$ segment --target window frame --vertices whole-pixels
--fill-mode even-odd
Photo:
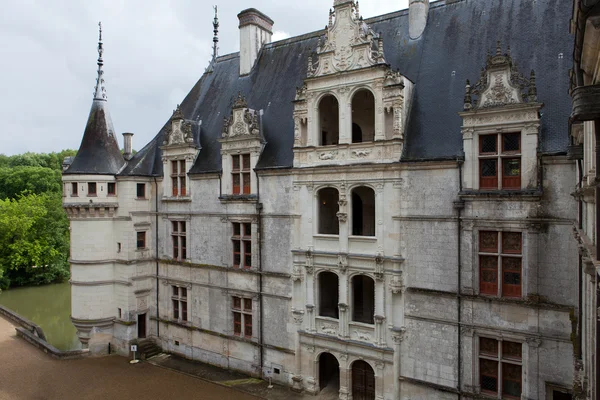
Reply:
[[[250,195],[252,190],[251,189],[251,157],[250,153],[243,153],[241,154],[237,154],[231,155],[231,163],[232,195]]]
[[[248,269],[252,268],[252,223],[240,221],[241,222],[232,222],[232,252],[233,260],[232,264],[235,269]],[[239,261],[237,262],[239,256]]]
[[[72,182],[71,185],[71,197],[79,197],[78,194],[78,182]]]
[[[171,171],[170,178],[171,176],[172,194],[173,197],[184,197],[188,195],[186,177],[187,179],[187,170],[186,161],[181,159],[171,160]]]
[[[189,299],[188,295],[190,291],[187,287],[183,286],[175,285],[171,285],[171,315],[172,319],[181,322],[185,323],[189,322],[189,312],[188,307]]]
[[[241,337],[251,339],[253,336],[253,302],[252,298],[247,298],[240,296],[231,296],[231,305],[233,328],[233,335]]]
[[[478,337],[477,361],[478,369],[478,382],[480,393],[498,398],[516,400],[521,398],[523,391],[523,368],[524,364],[523,360],[524,348],[524,342],[517,340],[505,340],[500,338],[483,335]],[[520,389],[520,396],[514,396],[506,393],[505,366],[515,366],[519,368],[521,378],[519,383]],[[486,361],[489,363],[496,362],[495,374],[492,378],[496,380],[496,392],[484,389],[482,380],[484,372],[482,366],[482,360]],[[505,356],[505,344],[507,343],[519,345],[520,349],[520,357],[515,357]],[[490,352],[482,352],[482,339],[495,342],[496,349],[495,354]]]
[[[143,250],[147,249],[146,244],[147,234],[146,236],[146,231],[137,231],[136,234],[136,249],[139,250]]]
[[[187,229],[188,227],[185,220],[171,220],[171,234],[172,256],[173,259],[179,261],[184,261],[188,259],[187,244]]]
[[[116,182],[107,182],[107,196],[116,196]],[[111,189],[111,184],[112,186],[112,192]]]
[[[521,231],[498,231],[486,229],[482,229],[477,232],[477,239],[478,249],[477,258],[478,262],[479,282],[478,286],[480,295],[500,298],[505,298],[520,299],[524,298],[523,278],[524,276],[523,266],[524,246],[524,233]],[[520,261],[518,271],[519,280],[520,282],[518,286],[514,284],[506,283],[507,274],[517,274],[516,269],[510,268],[505,261],[518,259]],[[518,234],[520,238],[519,249],[514,252],[505,248],[504,238],[510,234]],[[483,244],[483,234],[492,233],[497,234],[495,251],[490,247],[486,248]],[[495,258],[495,266],[486,266],[484,260],[490,261]],[[484,277],[489,277],[495,275],[495,283],[488,280],[484,281]]]
[[[478,135],[477,162],[478,167],[479,185],[479,190],[521,190],[523,172],[522,167],[522,157],[523,153],[522,144],[522,134],[519,130],[503,133],[482,133]],[[518,175],[505,175],[505,168],[508,162],[518,160]],[[506,142],[505,138],[514,134],[517,138],[518,150],[505,150]],[[484,151],[483,146],[485,137],[495,137],[495,151]],[[484,163],[488,163],[494,160],[495,168],[495,175],[483,176],[483,167]]]
[[[139,199],[146,199],[146,184],[144,183],[137,183],[136,186],[136,198]],[[143,196],[140,196],[140,188],[143,188]]]
[[[97,183],[95,182],[87,182],[88,187],[87,196],[90,197],[97,197]],[[93,191],[91,190],[93,187]]]

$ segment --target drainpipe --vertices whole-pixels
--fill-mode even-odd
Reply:
[[[264,311],[263,302],[263,286],[262,263],[262,213],[263,205],[260,201],[260,183],[259,176],[256,170],[255,171],[257,186],[257,203],[256,207],[257,217],[257,231],[258,239],[257,237],[258,251],[258,268],[259,294],[258,292],[259,300],[259,349],[260,353],[259,355],[260,379],[264,378],[263,370],[264,364],[264,346],[263,337],[264,327],[263,320],[264,322],[263,309]]]
[[[158,220],[159,222],[158,213],[158,186],[156,177],[154,177],[155,189],[155,249],[156,271],[156,322],[157,338],[160,338],[160,331],[159,308],[159,286],[160,288],[159,279],[159,266],[158,245],[159,241],[158,232]]]
[[[462,281],[461,277],[462,267],[461,251],[462,251],[461,241],[462,219],[462,211],[464,208],[464,200],[459,200],[454,202],[454,206],[457,211],[457,327],[458,325],[457,334],[457,344],[458,348],[457,357],[458,369],[457,378],[458,400],[462,399],[462,377],[461,373],[462,369],[462,351],[461,322],[462,318],[461,314],[462,300],[461,295]],[[462,192],[462,171],[463,161],[461,160],[457,160],[459,176],[459,192]]]

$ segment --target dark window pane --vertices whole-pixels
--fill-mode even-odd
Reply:
[[[522,344],[516,342],[502,341],[502,348],[503,358],[505,359],[520,360],[522,357]]]
[[[232,155],[232,166],[234,171],[236,171],[240,169],[240,162],[239,157],[238,155],[234,155],[233,157]]]
[[[480,252],[498,253],[498,233],[494,231],[479,231],[480,243]]]
[[[497,393],[498,389],[498,362],[484,359],[480,359],[480,378],[481,390],[485,392],[492,393]]]
[[[253,310],[252,309],[252,300],[250,299],[244,299],[244,310],[249,311]]]
[[[502,367],[503,379],[503,394],[509,396],[520,399],[521,397],[521,366],[517,365],[507,364],[504,363]]]
[[[480,153],[486,153],[490,154],[497,153],[497,135],[483,135],[481,136],[480,137]]]
[[[503,150],[504,152],[519,151],[520,149],[520,134],[518,133],[511,133],[509,134],[504,134],[503,137]]]
[[[240,236],[241,226],[241,224],[239,223],[233,223],[233,226],[234,236]]]
[[[180,222],[180,227],[181,232],[186,232],[186,222]]]
[[[244,224],[244,235],[249,237],[250,235],[251,237],[251,224],[247,223],[248,224]]]
[[[241,252],[241,245],[239,240],[234,240],[233,242],[234,248],[234,252],[239,253]]]
[[[177,233],[178,232],[178,228],[179,226],[177,221],[172,221],[172,229],[173,233]]]
[[[511,271],[520,272],[521,268],[521,258],[515,257],[503,257],[503,263],[502,261],[503,268],[505,271],[507,270]]]
[[[177,161],[171,161],[171,174],[173,175],[177,175],[178,171],[178,165]]]
[[[490,159],[486,160],[481,160],[481,176],[484,177],[495,177],[497,174],[497,160],[495,159]]]
[[[88,194],[91,195],[95,195],[96,193],[96,183],[88,183]]]
[[[234,266],[239,267],[239,266],[241,262],[241,256],[238,252],[237,254],[234,254]]]
[[[503,159],[503,166],[504,176],[507,177],[516,177],[520,176],[520,159]]]
[[[244,260],[244,267],[249,268],[252,266],[252,259],[250,254],[246,254]]]
[[[244,332],[244,336],[251,337],[252,335],[252,315],[245,314],[244,316],[245,324]]]
[[[240,177],[239,173],[234,173],[233,175],[232,173],[233,190],[233,194],[240,194]]]
[[[250,174],[248,173],[243,173],[243,194],[250,194],[251,190],[250,183]]]
[[[233,297],[233,308],[238,309],[242,308],[241,307],[241,298],[239,297]]]
[[[185,175],[186,169],[185,164],[185,160],[181,160],[180,163],[179,174],[181,175]]]
[[[496,357],[498,356],[498,341],[496,340],[483,337],[480,337],[479,341],[480,347],[480,354],[484,354],[489,356]]]
[[[116,185],[117,184],[111,182],[107,183],[107,191],[108,195],[115,195],[116,191]]]
[[[239,335],[241,334],[241,314],[237,312],[235,312],[233,313],[234,319],[234,334]]]
[[[176,286],[172,286],[173,296],[178,296],[179,290],[180,289]]]
[[[138,249],[145,248],[145,232],[137,232],[137,247]]]
[[[502,248],[504,253],[521,253],[521,249],[522,237],[521,233],[517,232],[502,232]]]
[[[138,198],[144,198],[145,196],[145,184],[141,183],[138,183],[136,187],[136,193]]]
[[[182,318],[183,321],[187,321],[187,302],[183,301],[181,302]]]
[[[504,283],[507,284],[516,285],[520,285],[520,273],[516,273],[504,272]]]
[[[249,170],[250,168],[250,155],[248,154],[242,156],[243,158],[243,170]]]
[[[178,319],[179,317],[179,301],[177,300],[173,300],[173,317],[174,319]]]
[[[186,298],[187,296],[187,288],[183,288],[182,286],[181,291],[181,296],[182,298]]]

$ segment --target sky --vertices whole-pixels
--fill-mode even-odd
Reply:
[[[334,0],[305,0],[301,1],[263,0],[244,1],[234,0],[111,0],[95,1],[67,0],[5,0],[0,18],[0,46],[2,53],[0,67],[0,153],[9,155],[27,152],[48,152],[79,148],[91,104],[97,71],[98,22],[102,21],[103,29],[105,78],[110,114],[122,145],[122,132],[134,132],[133,147],[138,150],[151,140],[170,117],[173,110],[203,74],[212,55],[213,5],[219,6],[219,56],[239,51],[239,35],[237,13],[253,6],[275,21],[273,41],[322,29],[328,22],[328,11]],[[362,0],[359,11],[366,18],[407,8],[408,0]]]

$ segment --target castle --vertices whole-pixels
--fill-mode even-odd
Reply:
[[[206,71],[151,142],[132,155],[132,134],[125,132],[122,155],[107,107],[100,40],[96,91],[79,151],[64,171],[64,206],[71,223],[72,320],[83,344],[101,348],[107,343],[126,355],[130,344],[149,339],[169,353],[271,379],[305,393],[336,392],[340,399],[571,399],[574,376],[573,322],[578,309],[578,250],[572,233],[578,207],[573,195],[577,164],[569,154],[569,71],[574,42],[567,29],[573,5],[563,0],[440,0],[411,0],[408,9],[364,20],[353,0],[335,0],[324,30],[271,43],[273,20],[254,8],[239,13],[240,53],[213,57]]]

